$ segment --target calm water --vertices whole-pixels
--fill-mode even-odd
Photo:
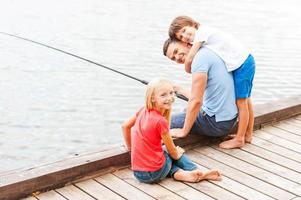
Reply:
[[[158,76],[168,77],[174,82],[190,87],[190,76],[183,73],[183,66],[173,64],[162,55],[162,45],[167,37],[168,26],[174,17],[185,14],[197,19],[202,23],[206,23],[232,33],[250,49],[256,58],[257,66],[253,96],[254,103],[258,104],[301,93],[301,16],[298,11],[301,5],[298,0],[275,1],[247,0],[243,1],[235,0],[205,0],[201,1],[159,0],[148,1],[144,0],[88,0],[28,0],[24,1],[10,0],[2,0],[0,10],[0,30],[24,36],[74,53],[145,80],[149,80]],[[106,145],[122,142],[120,127],[121,123],[143,105],[145,86],[140,83],[77,59],[36,45],[0,35],[0,172],[65,158],[73,154],[96,150]],[[179,110],[186,105],[178,99],[174,110]]]

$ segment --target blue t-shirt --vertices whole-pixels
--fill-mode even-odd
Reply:
[[[221,58],[212,51],[205,47],[202,47],[197,53],[194,58],[192,64],[192,74],[197,73],[207,73],[207,84],[204,95],[202,108],[211,118],[214,114],[217,122],[222,121],[226,121],[234,119],[237,115],[237,107],[235,101],[235,94],[233,78],[231,72],[227,72],[226,66],[225,65]]]

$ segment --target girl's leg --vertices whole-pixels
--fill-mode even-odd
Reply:
[[[164,152],[164,157],[165,155],[166,160],[164,164],[161,169],[158,170],[153,172],[139,171],[134,171],[134,175],[140,182],[147,183],[153,183],[158,182],[163,179],[167,177],[170,173],[172,166],[172,161],[167,152]]]
[[[251,98],[248,98],[248,105],[249,117],[249,121],[245,136],[245,142],[250,143],[251,143],[253,134],[254,119],[254,115],[252,103]]]
[[[238,148],[242,147],[245,143],[245,136],[247,129],[249,121],[249,112],[248,99],[250,98],[241,98],[236,100],[239,112],[239,116],[238,129],[236,136],[232,139],[222,142],[219,146],[220,148],[229,149],[234,148]]]
[[[211,170],[206,172],[202,172],[187,156],[183,154],[179,160],[174,160],[173,162],[173,166],[177,166],[178,170],[177,171],[173,173],[173,168],[175,167],[172,167],[171,172],[176,180],[191,182],[198,182],[205,179],[212,180],[221,180],[221,178],[220,173],[216,170]]]

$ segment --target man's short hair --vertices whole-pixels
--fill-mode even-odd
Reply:
[[[173,40],[170,38],[168,38],[164,43],[163,48],[163,52],[164,56],[166,56],[168,48],[171,43],[175,42],[175,40]]]

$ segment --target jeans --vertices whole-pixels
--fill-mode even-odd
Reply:
[[[235,127],[237,118],[227,121],[216,122],[215,117],[216,116],[211,116],[211,117],[201,110],[198,115],[190,131],[190,133],[213,137],[220,137],[228,135],[234,127]],[[171,122],[171,129],[174,128],[183,128],[185,120],[186,114],[186,112],[182,112],[177,114],[172,115]]]
[[[164,151],[164,155],[166,159],[166,160],[162,168],[156,171],[152,172],[138,171],[134,171],[134,175],[140,182],[149,183],[160,182],[158,181],[162,180],[168,176],[171,177],[180,169],[182,169],[186,171],[191,171],[197,169],[197,167],[187,156],[183,154],[178,160],[173,160],[170,156],[166,151]]]

